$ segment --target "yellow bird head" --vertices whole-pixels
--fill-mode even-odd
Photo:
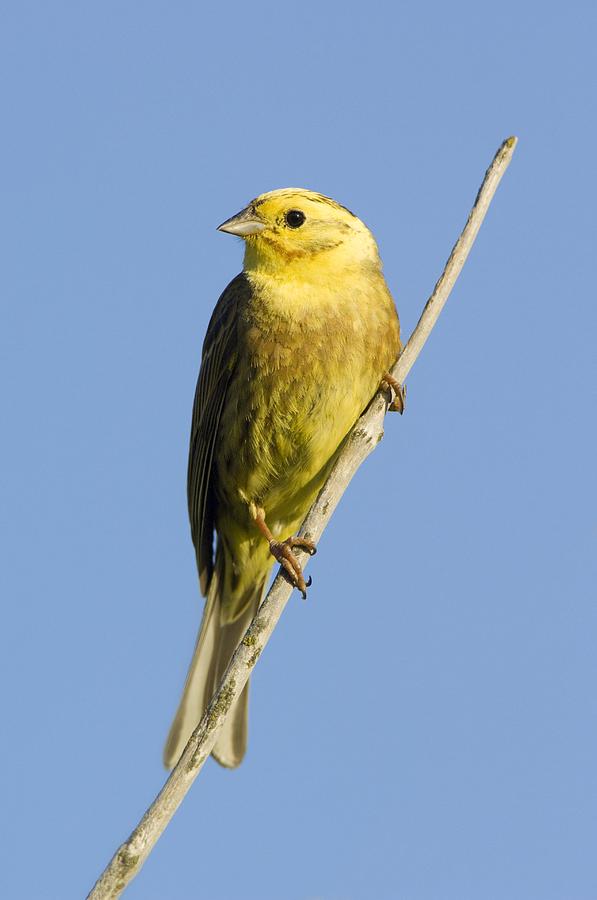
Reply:
[[[263,194],[255,199],[243,210],[220,225],[218,230],[242,237],[246,242],[245,268],[274,271],[291,266],[295,270],[312,264],[316,257],[318,265],[337,267],[367,263],[380,267],[377,245],[369,229],[350,211],[335,201],[321,194],[306,189],[286,188]]]

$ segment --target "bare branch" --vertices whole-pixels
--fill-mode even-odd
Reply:
[[[118,850],[88,896],[88,900],[111,900],[118,897],[140,869],[197,776],[215,744],[229,708],[240,694],[258,658],[270,637],[292,592],[292,586],[279,573],[239,647],[235,653],[207,710],[162,789],[135,829]],[[392,372],[397,381],[403,383],[436,322],[470,251],[497,187],[511,160],[517,141],[516,137],[510,137],[501,146],[487,172],[465,227],[452,252],[416,327]],[[301,527],[300,534],[312,540],[318,540],[355,472],[383,437],[383,421],[388,405],[388,397],[380,392],[354,427],[329,477]],[[309,558],[307,554],[298,554],[302,567],[306,565]]]

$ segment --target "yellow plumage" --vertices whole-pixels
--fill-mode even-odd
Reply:
[[[165,748],[164,759],[168,767],[176,762],[257,608],[280,541],[295,533],[327,476],[340,445],[397,358],[400,348],[399,325],[394,303],[385,282],[375,240],[364,224],[346,209],[325,196],[301,189],[285,189],[264,194],[219,228],[245,238],[244,270],[221,295],[208,327],[194,405],[188,475],[189,511],[202,591],[207,594],[206,608],[183,696]],[[222,765],[238,766],[246,749],[248,685],[229,716],[213,753]],[[294,581],[304,590],[301,570]],[[292,560],[291,548],[282,553]],[[218,541],[213,554],[214,530]]]

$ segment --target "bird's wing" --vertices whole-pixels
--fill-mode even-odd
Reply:
[[[189,454],[187,485],[188,503],[192,537],[196,550],[201,590],[205,595],[213,569],[213,535],[215,520],[215,504],[213,486],[213,460],[221,414],[224,406],[228,385],[237,359],[237,325],[239,312],[251,294],[250,284],[241,272],[228,286],[220,297],[210,320],[203,347],[201,366],[194,399]]]

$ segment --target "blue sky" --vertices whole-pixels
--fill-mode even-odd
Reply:
[[[315,581],[306,604],[295,595],[253,676],[250,753],[238,772],[226,772],[210,761],[126,897],[151,900],[201,896],[214,900],[589,900],[597,895],[596,601],[594,200],[595,196],[594,5],[587,3],[455,3],[235,3],[7,3],[0,13],[1,166],[0,371],[3,428],[0,455],[2,794],[0,895],[35,900],[82,897],[164,781],[160,753],[193,645],[201,608],[186,515],[185,478],[190,412],[204,329],[219,292],[241,267],[241,244],[214,228],[257,193],[296,184],[329,193],[361,216],[376,234],[406,335],[410,332],[468,213],[486,167],[503,137],[517,133],[520,144],[449,304],[408,381],[408,413],[387,421],[386,438],[352,483],[309,569]],[[348,680],[339,676],[347,653],[355,656]]]

